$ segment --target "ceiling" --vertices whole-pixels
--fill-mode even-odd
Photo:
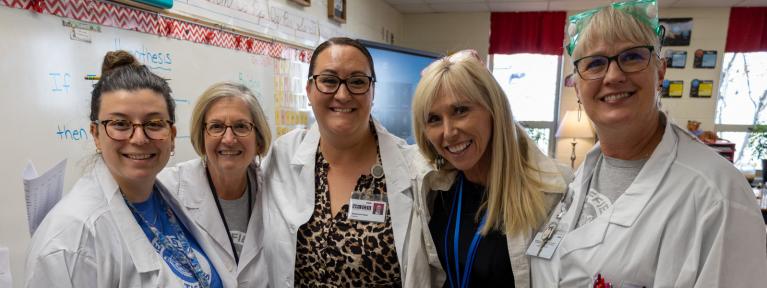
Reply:
[[[585,10],[618,1],[608,0],[384,0],[395,9],[404,14],[429,13],[483,12],[536,11],[572,11]],[[659,4],[661,8],[721,7],[728,7],[767,6],[767,0],[661,0]]]

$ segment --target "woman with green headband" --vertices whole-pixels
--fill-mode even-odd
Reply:
[[[659,56],[663,29],[658,26],[656,1],[650,0],[617,3],[572,16],[567,23],[565,48],[572,57],[576,75],[575,86],[579,104],[593,122],[600,141],[587,155],[566,195],[535,237],[527,252],[532,258],[533,285],[537,287],[584,287],[589,284],[601,287],[763,287],[767,281],[767,260],[765,227],[749,185],[732,165],[677,125],[659,109],[659,89],[665,74],[665,65]]]

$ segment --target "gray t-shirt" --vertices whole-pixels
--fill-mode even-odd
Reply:
[[[245,191],[239,199],[231,200],[226,200],[219,198],[222,210],[230,231],[229,231],[236,250],[237,255],[241,255],[242,248],[244,243],[249,219],[248,198],[247,194],[251,191]],[[254,195],[250,198],[255,199]]]
[[[641,170],[647,159],[635,160],[624,160],[603,156],[598,162],[590,184],[589,189],[577,226],[580,227],[590,222],[612,207],[614,202],[624,193],[634,180]]]

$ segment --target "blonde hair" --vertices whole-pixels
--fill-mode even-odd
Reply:
[[[242,99],[248,106],[254,125],[256,136],[256,143],[257,155],[264,156],[269,149],[271,142],[271,132],[264,113],[258,100],[248,88],[240,84],[228,82],[221,82],[212,85],[204,91],[196,103],[190,121],[191,122],[190,133],[192,145],[199,156],[205,156],[204,135],[205,137],[205,116],[213,103],[220,99],[231,97]]]
[[[659,55],[661,48],[661,40],[649,25],[631,15],[618,9],[609,6],[599,10],[593,15],[585,28],[581,31],[577,45],[574,49],[572,55],[572,59],[575,60],[589,55],[584,55],[587,51],[591,51],[596,43],[602,42],[607,43],[625,42],[649,45],[653,45],[655,54]],[[657,65],[661,61],[655,61]]]
[[[531,161],[527,151],[538,147],[528,147],[528,137],[524,129],[515,123],[506,95],[490,73],[478,59],[471,57],[452,62],[449,57],[439,60],[426,68],[415,91],[412,105],[413,109],[413,126],[416,142],[425,158],[434,164],[438,154],[425,135],[425,125],[432,103],[439,97],[448,97],[444,91],[450,91],[452,95],[480,105],[489,111],[493,120],[492,135],[486,153],[490,153],[491,162],[488,171],[487,188],[487,197],[482,206],[487,209],[487,222],[482,228],[483,235],[493,229],[512,234],[525,233],[530,229],[536,229],[545,219],[547,211],[544,195],[541,191],[543,184],[538,179],[538,170]],[[455,168],[445,167],[450,170]]]

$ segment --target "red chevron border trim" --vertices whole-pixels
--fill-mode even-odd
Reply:
[[[276,58],[309,62],[310,50],[291,47],[279,42],[268,42],[255,38],[169,17],[131,7],[108,2],[93,0],[0,0],[0,5],[20,9],[27,9],[38,13],[59,16],[116,28],[163,36],[171,38],[247,52],[252,54],[265,55]]]

